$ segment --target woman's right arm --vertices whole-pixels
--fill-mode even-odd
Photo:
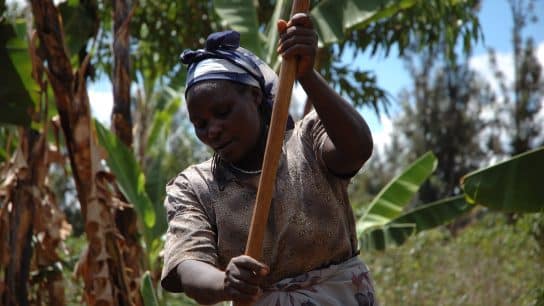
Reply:
[[[221,271],[210,264],[195,260],[185,260],[177,266],[177,271],[184,289],[186,295],[196,300],[200,304],[213,304],[228,299],[225,293],[224,284],[225,272]]]
[[[242,302],[254,302],[258,299],[262,292],[260,285],[269,271],[268,267],[252,258],[244,255],[242,255],[231,259],[224,272],[207,263],[196,260],[186,260],[180,263],[177,267],[177,272],[186,294],[201,304],[212,304],[227,300],[232,300]]]

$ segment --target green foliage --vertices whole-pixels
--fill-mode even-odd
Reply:
[[[540,212],[544,211],[544,191],[541,177],[544,172],[544,147],[518,155],[501,163],[470,173],[463,177],[462,186],[467,198],[471,203],[483,205],[495,210],[514,212]]]
[[[151,280],[150,272],[146,271],[143,276],[141,282],[140,286],[140,290],[143,300],[144,306],[159,306],[159,305],[152,281]]]
[[[407,46],[416,44],[422,48],[431,48],[441,42],[440,38],[448,36],[446,40],[451,59],[455,55],[452,50],[460,37],[465,43],[465,53],[470,51],[472,41],[477,41],[481,35],[475,8],[478,2],[474,0],[459,1],[455,0],[445,1],[440,0],[426,1],[403,0],[399,1],[386,0],[366,1],[347,0],[335,1],[312,1],[311,15],[320,37],[320,51],[317,64],[320,72],[340,93],[348,98],[356,105],[371,105],[378,114],[383,106],[386,112],[391,99],[386,91],[378,87],[374,74],[367,71],[360,71],[342,63],[345,50],[352,50],[354,56],[370,48],[373,55],[378,50],[384,50],[387,56],[390,49],[397,46],[401,55]],[[260,1],[255,13],[254,1],[216,1],[212,1],[224,26],[243,31],[242,41],[250,40],[247,46],[258,55],[263,55],[266,62],[277,69],[278,60],[275,50],[277,39],[276,21],[280,18],[288,18],[290,1],[276,1],[273,7],[270,2]],[[263,44],[254,45],[261,41],[263,33],[266,39]],[[256,18],[259,26],[251,30]]]
[[[539,245],[535,237],[535,227],[543,218],[542,214],[526,215],[513,224],[507,223],[503,214],[487,213],[482,220],[482,213],[474,215],[473,224],[465,229],[458,235],[454,235],[442,228],[422,232],[412,237],[400,247],[389,248],[384,252],[375,251],[361,254],[370,268],[375,281],[377,294],[380,304],[384,306],[395,305],[431,306],[440,305],[537,305],[538,295],[542,293],[542,279],[544,279],[544,245]]]
[[[422,184],[432,173],[436,169],[437,163],[436,157],[432,153],[428,152],[410,165],[399,175],[388,183],[379,193],[370,204],[363,215],[357,220],[357,228],[361,249],[377,249],[382,250],[393,244],[401,244],[409,237],[417,232],[430,229],[444,224],[463,214],[473,207],[467,204],[462,196],[446,199],[425,205],[416,209],[406,210],[406,206],[412,199]]]
[[[100,144],[106,148],[108,154],[106,158],[108,165],[116,176],[121,191],[130,203],[134,204],[135,208],[138,212],[143,221],[143,225],[148,229],[152,228],[155,224],[156,220],[155,213],[148,197],[145,191],[145,177],[131,151],[111,132],[107,129],[99,122],[95,119],[95,126]]]
[[[253,0],[214,0],[213,3],[215,10],[223,21],[222,26],[238,31],[241,35],[241,45],[245,48],[254,51],[257,56],[263,58],[264,52],[262,47],[266,42],[266,40],[259,31],[259,27],[256,8]]]
[[[2,84],[0,87],[0,106],[2,110],[0,113],[0,123],[5,123],[28,126],[30,123],[33,108],[38,99],[38,87],[32,78],[32,63],[28,53],[28,46],[26,36],[26,23],[18,19],[14,25],[0,19],[0,68],[0,79],[2,79]]]
[[[206,37],[216,27],[214,15],[211,11],[209,1],[193,1],[179,0],[171,1],[149,0],[142,0],[134,3],[134,14],[131,20],[131,43],[134,47],[131,53],[132,58],[133,80],[138,80],[140,84],[146,83],[144,87],[147,94],[153,91],[152,84],[158,79],[165,79],[170,86],[178,87],[184,79],[185,68],[180,64],[179,55],[185,48],[200,48]],[[109,61],[107,46],[101,50],[106,56],[102,57],[103,62]],[[105,9],[103,19],[110,23],[111,16],[106,16],[110,12]],[[106,71],[110,71],[109,67]]]
[[[68,54],[71,58],[71,62],[74,67],[78,66],[79,62],[84,59],[80,57],[86,55],[86,48],[89,40],[95,36],[98,29],[98,7],[97,0],[82,0],[78,1],[67,1],[59,4],[58,8],[62,18]]]
[[[403,55],[406,48],[416,47],[419,51],[428,49],[431,53],[435,52],[439,45],[445,43],[447,58],[454,62],[456,58],[455,48],[460,39],[463,43],[463,52],[468,55],[472,48],[472,42],[476,42],[483,37],[477,15],[480,0],[441,0],[419,1],[402,0],[395,3],[377,13],[375,17],[375,22],[360,25],[347,35],[346,46],[354,46],[356,50],[371,48],[371,54],[375,54],[378,50],[383,50],[387,56],[394,46],[398,49],[399,55]]]
[[[441,226],[461,216],[474,207],[470,205],[465,201],[463,196],[457,196],[432,203],[423,205],[407,212],[379,227],[372,228],[362,233],[361,239],[361,248],[366,250],[373,249],[382,250],[393,245],[401,245],[411,236],[419,232]]]
[[[311,11],[320,38],[324,44],[331,44],[341,42],[346,39],[345,33],[355,29],[368,27],[369,24],[383,18],[388,18],[403,9],[407,9],[417,2],[413,0],[403,0],[399,1],[385,0],[362,1],[344,0],[325,0],[318,3]]]
[[[410,165],[398,176],[387,184],[374,199],[369,205],[365,212],[359,220],[357,226],[359,233],[362,233],[372,227],[385,225],[388,222],[397,217],[402,213],[403,209],[417,191],[419,187],[428,177],[432,173],[436,167],[436,157],[430,152],[429,152]]]
[[[116,177],[116,181],[120,190],[130,203],[134,205],[145,241],[148,264],[154,269],[162,246],[161,236],[166,228],[166,220],[164,217],[164,208],[160,205],[153,205],[146,190],[145,176],[132,152],[112,133],[95,120],[95,125],[100,144],[107,150],[107,156],[106,160],[109,167]]]

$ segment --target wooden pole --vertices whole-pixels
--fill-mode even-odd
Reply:
[[[252,218],[246,247],[245,254],[258,260],[262,258],[262,247],[275,181],[281,150],[283,143],[291,96],[294,83],[296,77],[297,63],[296,58],[283,59],[280,69],[278,89],[273,107],[271,120],[264,157],[261,176],[259,182],[255,205]],[[309,6],[309,0],[294,0],[292,5],[291,16],[297,13],[308,12]],[[235,306],[250,306],[250,304],[235,303]]]

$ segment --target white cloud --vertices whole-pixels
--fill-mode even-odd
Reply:
[[[496,102],[503,103],[505,99],[499,99],[503,94],[500,89],[495,73],[490,64],[489,58],[489,54],[481,54],[470,58],[469,63],[470,67],[479,73],[490,86],[493,91],[499,98]],[[502,72],[505,78],[506,85],[511,88],[514,81],[514,64],[513,53],[506,53],[496,53],[497,69]],[[513,124],[512,119],[508,112],[498,112],[494,106],[484,106],[479,116],[484,120],[490,120],[499,117],[500,121],[509,124]],[[492,134],[498,135],[502,147],[506,150],[509,145],[509,131],[504,128],[500,130],[494,130],[489,127],[487,127],[482,130],[480,137],[485,139]],[[535,49],[536,56],[539,62],[544,66],[544,42],[540,42]],[[541,100],[541,108],[534,121],[544,123],[544,96]],[[544,134],[533,140],[535,144],[541,142],[544,138]],[[503,108],[508,109],[512,106],[503,104]]]
[[[537,46],[536,51],[536,56],[539,62],[544,65],[544,42],[542,42]]]
[[[380,118],[381,128],[377,132],[373,132],[372,139],[373,137],[375,152],[378,154],[372,154],[375,155],[383,156],[385,151],[386,146],[390,144],[392,136],[393,130],[393,124],[392,120],[381,113]]]
[[[6,4],[9,5],[16,3],[17,3],[18,6],[22,7],[27,5],[27,0],[6,0]],[[54,4],[57,5],[61,3],[68,1],[66,0],[53,0]]]
[[[485,53],[472,57],[469,61],[469,65],[472,69],[476,71],[482,76],[485,81],[489,83],[493,91],[500,94],[500,87],[498,82],[493,68],[490,63],[489,54]],[[502,72],[505,78],[506,84],[511,84],[514,79],[514,61],[512,53],[504,53],[496,52],[496,59],[497,69]]]
[[[97,118],[100,122],[107,126],[111,125],[110,124],[110,118],[112,110],[113,104],[113,95],[111,91],[101,91],[89,89],[89,97],[91,108],[91,112],[93,117]]]

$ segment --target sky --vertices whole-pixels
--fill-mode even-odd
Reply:
[[[498,64],[508,80],[513,80],[514,73],[513,68],[512,39],[511,31],[513,24],[508,2],[504,0],[483,0],[479,16],[484,39],[474,47],[473,54],[469,61],[469,65],[476,70],[490,83],[492,87],[498,88],[489,65],[488,48],[493,48],[496,52]],[[382,55],[371,57],[366,54],[353,60],[358,65],[376,73],[378,85],[388,91],[394,98],[404,88],[410,85],[410,77],[402,61],[398,57],[390,56],[386,58]],[[362,112],[371,129],[376,147],[383,147],[388,141],[393,130],[392,118],[381,115],[379,119],[371,109],[364,109]],[[538,60],[544,65],[544,1],[536,0],[535,13],[542,18],[536,24],[532,24],[526,27],[523,33],[526,37],[532,37],[536,43]],[[544,120],[544,107],[541,116]],[[394,50],[389,55],[396,55]]]
[[[479,42],[475,47],[470,62],[471,67],[475,69],[489,81],[493,83],[493,79],[487,54],[487,48],[491,47],[496,50],[498,62],[507,78],[513,79],[513,62],[511,40],[512,19],[507,0],[483,0],[481,9],[479,14],[484,40]],[[346,61],[352,63],[361,69],[375,71],[378,85],[386,90],[395,98],[402,89],[410,86],[410,77],[401,59],[397,57],[397,51],[393,49],[388,57],[383,54],[378,54],[372,57],[368,54],[364,54],[355,58],[346,58]],[[105,78],[89,86],[89,94],[92,112],[94,116],[104,123],[109,125],[110,116],[112,107],[112,90],[110,82]],[[393,129],[392,118],[381,115],[379,119],[371,108],[364,108],[361,112],[370,126],[376,143],[378,147],[383,146],[388,140]],[[535,12],[537,16],[542,16],[538,23],[529,25],[524,31],[524,35],[533,37],[537,47],[537,56],[544,66],[544,0],[536,0]],[[305,95],[299,90],[294,93],[299,97]],[[21,2],[21,0],[7,0],[7,3],[14,2]]]

